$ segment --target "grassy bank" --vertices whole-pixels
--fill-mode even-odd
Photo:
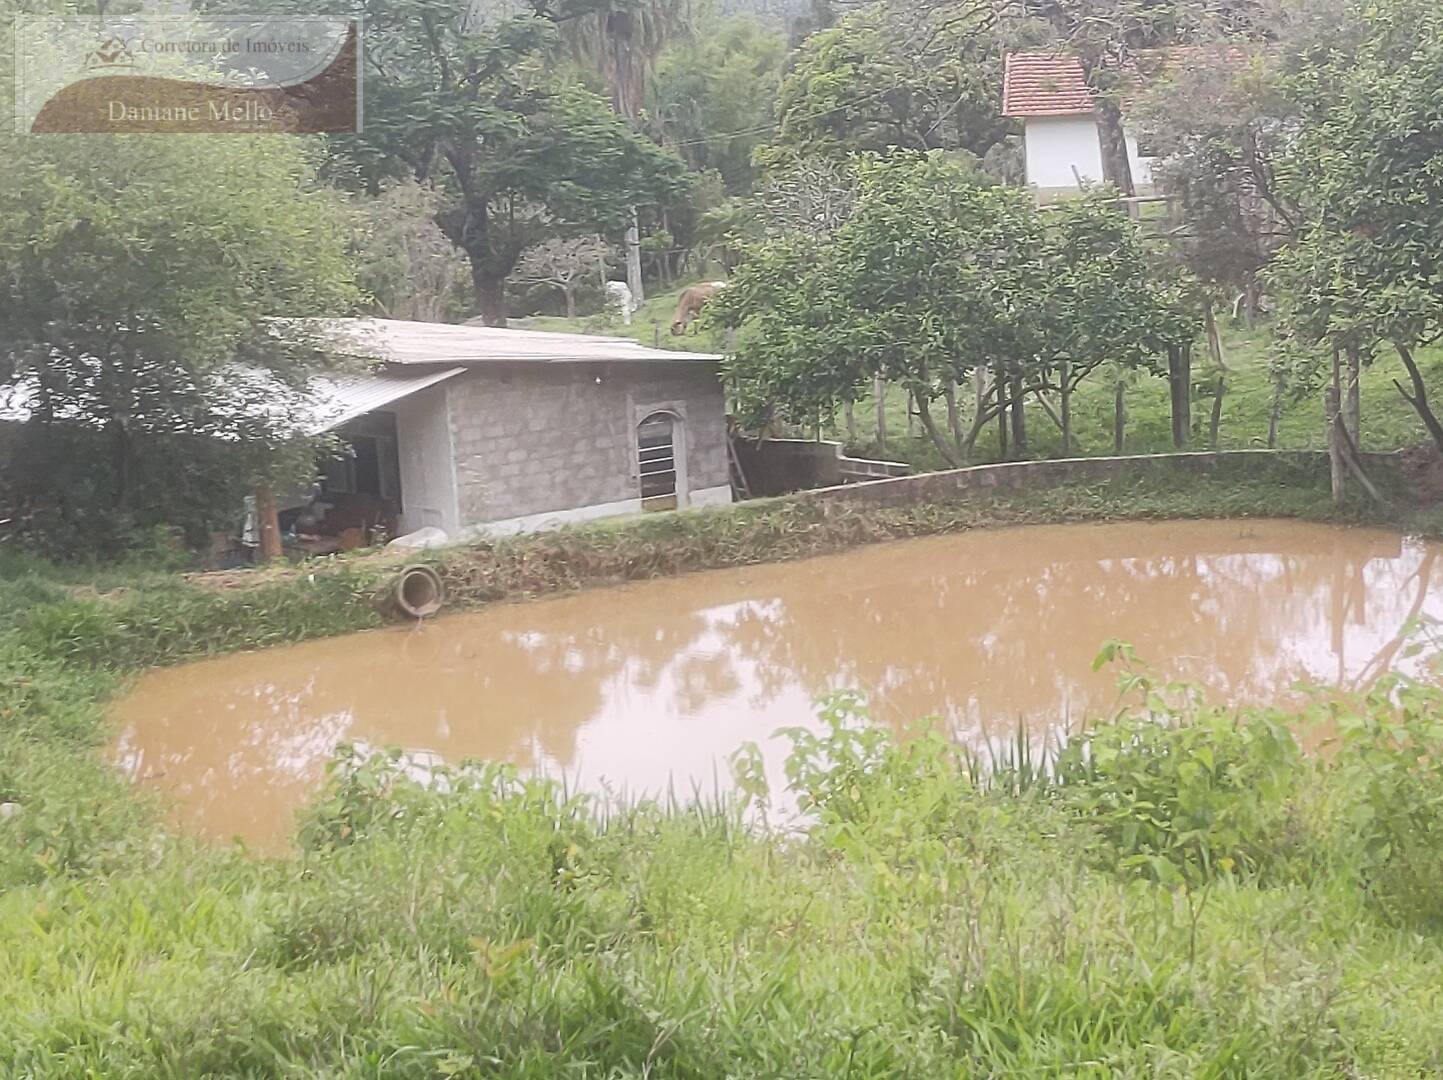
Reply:
[[[1443,512],[1410,509],[1404,496],[1384,508],[1356,499],[1340,510],[1332,505],[1319,471],[1278,462],[1263,468],[1251,463],[1225,463],[1206,476],[1143,477],[1039,491],[972,494],[949,501],[890,508],[857,509],[786,497],[745,503],[722,510],[647,515],[497,541],[454,546],[408,558],[432,564],[445,580],[450,604],[465,607],[574,589],[830,553],[865,544],[978,528],[1054,523],[1182,518],[1271,516],[1395,526],[1423,534],[1443,530]],[[11,633],[47,657],[124,670],[378,626],[386,617],[375,600],[403,557],[387,553],[296,565],[283,564],[259,571],[183,578],[165,573],[108,573],[96,589],[75,587],[75,580],[53,581],[48,570],[15,575],[0,609],[17,612]]]
[[[393,565],[363,558],[259,574],[255,585],[229,586],[123,569],[96,584],[34,564],[7,566],[0,597],[0,801],[19,805],[0,830],[0,1074],[48,1076],[348,1075],[373,1076],[1421,1075],[1443,1068],[1435,867],[1443,862],[1443,784],[1430,760],[1398,749],[1427,743],[1443,705],[1419,688],[1405,729],[1380,701],[1340,705],[1358,718],[1350,750],[1320,762],[1300,759],[1278,716],[1258,714],[1243,724],[1190,707],[1154,739],[1116,738],[1046,780],[1021,767],[992,787],[935,739],[896,748],[858,731],[842,703],[829,741],[798,746],[794,775],[818,822],[807,836],[772,838],[741,828],[735,808],[606,810],[490,769],[456,776],[445,795],[415,787],[379,763],[339,775],[306,824],[299,857],[268,862],[162,835],[153,810],[101,763],[102,703],[131,672],[152,664],[364,628],[382,620],[372,600]],[[666,515],[433,554],[461,606],[620,581],[841,550],[861,543],[991,525],[1196,516],[1283,516],[1384,524],[1370,506],[1333,511],[1318,477],[1285,470],[1259,477],[1218,473],[1183,486],[1152,481],[863,513],[781,499],[729,511]]]

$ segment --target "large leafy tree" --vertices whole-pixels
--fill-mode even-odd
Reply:
[[[1417,411],[1435,443],[1443,450],[1443,432],[1415,351],[1443,336],[1443,105],[1443,11],[1420,0],[1381,0],[1354,6],[1353,16],[1364,29],[1364,39],[1354,51],[1321,53],[1300,69],[1293,86],[1303,118],[1290,172],[1292,196],[1301,209],[1300,241],[1281,255],[1275,272],[1286,304],[1287,328],[1301,340],[1356,354],[1386,343],[1398,352],[1409,378],[1397,388]]]
[[[408,173],[443,193],[436,223],[469,260],[476,310],[489,325],[505,325],[505,285],[523,250],[549,237],[625,228],[633,205],[675,197],[685,184],[682,162],[633,131],[605,100],[565,73],[557,16],[540,7],[488,21],[476,17],[484,4],[469,9],[441,0],[375,0],[367,8],[367,116],[365,133],[341,144],[371,177]]]
[[[1060,407],[1056,420],[1061,430],[1064,455],[1074,447],[1070,397],[1083,381],[1102,370],[1111,371],[1119,401],[1114,440],[1121,442],[1122,418],[1121,395],[1127,378],[1138,372],[1162,374],[1161,357],[1167,356],[1170,376],[1196,334],[1197,322],[1178,283],[1162,276],[1145,254],[1137,227],[1107,202],[1090,199],[1062,205],[1047,217],[1034,282],[1021,296],[1032,298],[1018,314],[1019,322],[1030,329],[1035,360],[1031,368],[1037,391],[1057,390]]]
[[[1160,160],[1153,168],[1155,180],[1173,199],[1178,221],[1168,235],[1173,252],[1197,279],[1228,298],[1242,293],[1251,320],[1257,305],[1259,272],[1292,231],[1297,211],[1284,192],[1278,171],[1285,163],[1293,126],[1292,105],[1280,90],[1281,62],[1272,52],[1222,39],[1188,52],[1185,61],[1168,65],[1151,84],[1136,115]]]
[[[594,6],[565,21],[563,33],[576,55],[601,76],[615,111],[630,120],[638,118],[642,111],[658,61],[667,46],[687,33],[690,7],[684,0],[599,0]]]
[[[716,299],[711,317],[739,330],[730,369],[744,424],[759,428],[775,419],[809,423],[858,397],[875,377],[906,386],[917,400],[925,429],[946,461],[956,457],[933,416],[931,404],[996,351],[992,341],[1007,333],[989,296],[1006,272],[1006,222],[1028,220],[1029,203],[1023,193],[980,186],[969,171],[939,155],[909,154],[885,161],[876,157],[855,162],[857,196],[844,221],[833,232],[794,231],[760,244],[734,276],[732,287]]]
[[[203,460],[225,465],[209,503],[227,498],[235,484],[268,472],[274,452],[298,427],[282,401],[288,387],[300,394],[317,362],[308,342],[274,333],[273,317],[347,314],[360,299],[347,249],[354,225],[345,198],[318,182],[309,144],[267,136],[153,136],[40,137],[0,136],[6,163],[0,178],[0,383],[19,388],[30,408],[29,435],[84,436],[49,457],[29,458],[24,478],[41,501],[49,496],[151,520],[182,499],[205,505],[208,496],[187,487]]]
[[[737,16],[699,21],[692,36],[667,50],[660,58],[644,107],[646,127],[662,144],[674,148],[694,171],[715,170],[721,177],[728,195],[739,196],[748,193],[757,181],[752,152],[768,136],[786,51],[785,35],[753,18]]]
[[[815,33],[799,50],[778,94],[776,148],[793,153],[884,152],[891,148],[965,150],[981,158],[1004,138],[1010,128],[998,109],[1003,54],[1008,44],[992,4],[967,1],[933,6],[905,0],[886,0],[846,15],[837,26]],[[1026,32],[1014,22],[1007,23],[1012,40],[1027,40]]]

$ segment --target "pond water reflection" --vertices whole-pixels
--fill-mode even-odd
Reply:
[[[727,784],[726,757],[748,739],[764,744],[773,783],[782,783],[776,728],[813,722],[816,698],[835,689],[859,689],[878,720],[899,726],[935,714],[966,742],[1008,737],[1021,719],[1035,735],[1056,732],[1111,709],[1116,673],[1090,670],[1105,640],[1123,638],[1170,676],[1199,681],[1221,699],[1238,702],[1273,700],[1300,679],[1354,686],[1401,662],[1400,630],[1415,615],[1443,616],[1443,588],[1432,587],[1439,547],[1380,532],[1265,521],[1088,525],[983,531],[877,546],[841,555],[643,583],[441,618],[414,629],[398,628],[211,660],[148,673],[115,709],[116,757],[133,776],[172,795],[181,827],[212,838],[242,837],[259,848],[280,848],[337,742],[403,746],[423,759],[493,758],[567,777],[581,787],[643,794]]]

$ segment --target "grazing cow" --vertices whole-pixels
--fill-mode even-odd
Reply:
[[[687,288],[680,294],[671,328],[672,336],[681,335],[700,313],[705,304],[717,293],[728,285],[726,281],[713,281],[698,284]]]

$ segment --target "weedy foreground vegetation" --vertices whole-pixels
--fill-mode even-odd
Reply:
[[[967,758],[936,731],[894,743],[845,696],[824,705],[825,735],[795,734],[789,776],[807,827],[763,829],[768,797],[745,750],[737,759],[738,794],[697,806],[602,804],[490,764],[457,764],[431,787],[409,780],[395,761],[339,755],[330,785],[298,825],[295,855],[270,860],[166,835],[156,808],[103,764],[103,701],[148,664],[356,629],[380,620],[371,599],[387,568],[361,558],[227,588],[129,567],[99,577],[12,559],[0,577],[0,801],[20,806],[0,823],[0,1074],[23,1076],[671,1076],[1419,1076],[1443,1071],[1443,763],[1429,752],[1443,736],[1443,697],[1431,687],[1392,679],[1365,697],[1319,701],[1306,712],[1213,709],[1186,689],[1152,681],[1121,644],[1110,646],[1135,704],[1052,755],[1033,756],[1023,740],[987,763]],[[436,556],[461,603],[829,550],[863,542],[990,523],[1204,514],[1330,516],[1324,488],[1282,476],[1201,479],[1187,492],[1145,481],[977,503],[837,514],[795,501],[557,533]],[[1323,756],[1298,749],[1313,728],[1337,741]]]

